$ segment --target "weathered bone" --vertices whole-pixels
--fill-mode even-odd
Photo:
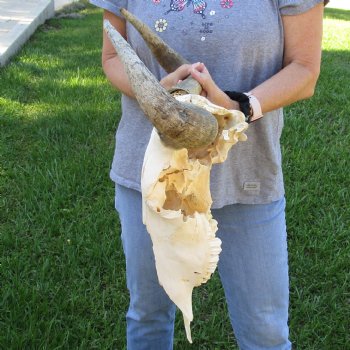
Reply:
[[[184,148],[188,149],[206,146],[214,141],[218,133],[218,125],[216,119],[212,114],[200,107],[190,104],[178,101],[166,91],[138,57],[130,46],[108,20],[104,20],[104,28],[124,66],[130,82],[133,91],[140,107],[158,131],[161,138],[164,143],[169,146],[177,149]]]
[[[179,307],[183,314],[187,338],[192,343],[190,323],[193,319],[192,306],[192,294],[193,288],[207,281],[216,268],[219,258],[221,241],[214,236],[217,229],[217,223],[212,217],[210,210],[212,202],[210,191],[210,171],[213,163],[222,163],[226,158],[229,150],[236,142],[246,140],[245,131],[248,125],[245,121],[244,115],[239,111],[229,111],[224,108],[214,105],[205,98],[197,95],[185,95],[176,97],[181,101],[192,103],[206,109],[216,117],[222,130],[212,145],[199,151],[193,152],[186,149],[175,150],[163,145],[154,129],[145,154],[141,182],[143,205],[143,221],[151,235],[158,277],[159,281],[172,301]]]

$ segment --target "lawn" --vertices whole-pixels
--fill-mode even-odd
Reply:
[[[100,64],[101,30],[101,11],[90,6],[80,12],[86,16],[81,19],[53,19],[41,26],[17,57],[6,67],[0,70],[0,349],[125,349],[125,313],[128,301],[124,271],[124,262],[119,235],[119,222],[114,210],[114,189],[108,175],[114,144],[114,134],[120,113],[119,95],[106,82]],[[297,350],[345,350],[350,345],[350,249],[349,244],[350,222],[350,181],[349,177],[350,143],[350,11],[327,9],[325,17],[324,51],[321,77],[314,98],[287,109],[282,143],[288,207],[287,212],[289,239],[291,286],[291,338]],[[214,275],[213,279],[194,292],[193,346],[187,344],[180,315],[176,320],[175,349],[218,350],[236,349],[228,318],[223,294],[218,277]]]

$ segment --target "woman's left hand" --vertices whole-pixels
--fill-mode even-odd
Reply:
[[[191,76],[198,81],[201,85],[203,89],[201,95],[207,98],[210,102],[228,109],[238,109],[239,111],[239,106],[237,102],[232,100],[216,85],[204,63],[199,62],[191,65],[190,72]]]

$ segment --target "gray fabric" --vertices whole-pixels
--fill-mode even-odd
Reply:
[[[124,1],[89,0],[94,4],[118,15],[120,7],[125,7],[155,30],[159,19],[165,20],[167,24],[166,29],[158,33],[167,43],[191,62],[204,62],[219,87],[224,90],[248,91],[272,76],[282,68],[283,52],[283,31],[281,15],[293,15],[305,12],[323,0],[226,0],[206,1],[152,0]],[[264,118],[250,125],[247,133],[248,141],[237,144],[232,149],[226,162],[213,167],[211,178],[211,190],[214,208],[236,203],[256,204],[265,203],[280,199],[284,194],[283,179],[281,165],[280,137],[283,126],[283,111],[281,109],[265,114]],[[123,95],[122,100],[122,116],[116,135],[116,149],[110,174],[113,181],[139,191],[142,162],[152,127],[140,110],[136,101]],[[159,80],[166,74],[158,65],[140,36],[131,26],[127,25],[127,39],[142,60]]]
[[[299,0],[279,0],[279,5],[280,11],[282,15],[296,15],[305,12],[315,6],[315,4],[319,3],[323,3],[323,1],[319,1]]]

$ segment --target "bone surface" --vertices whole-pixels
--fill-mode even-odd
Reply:
[[[221,241],[215,235],[217,228],[217,222],[213,219],[210,209],[212,202],[210,191],[210,171],[213,163],[222,163],[227,157],[228,152],[235,143],[246,140],[245,131],[248,125],[245,121],[244,115],[239,111],[230,111],[209,102],[206,98],[196,95],[182,95],[175,98],[183,102],[190,103],[205,109],[216,117],[221,130],[212,144],[206,147],[190,150],[184,148],[176,150],[164,145],[155,130],[153,130],[144,158],[141,183],[143,203],[143,220],[151,237],[159,282],[163,287],[170,298],[182,311],[188,340],[192,343],[190,324],[193,319],[192,304],[192,294],[193,288],[206,282],[215,270],[218,262],[221,249]]]

